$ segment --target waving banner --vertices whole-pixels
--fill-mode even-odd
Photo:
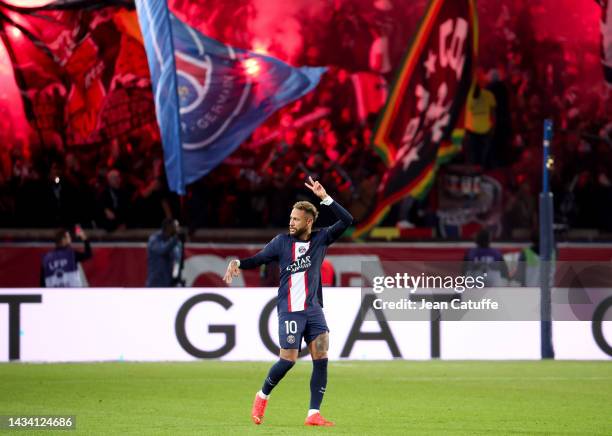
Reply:
[[[51,2],[42,8],[21,8],[0,4],[1,36],[7,50],[24,103],[26,115],[41,144],[57,146],[75,146],[104,143],[110,138],[126,139],[142,128],[155,128],[148,69],[135,10],[123,6],[125,2],[76,1]]]
[[[203,35],[171,14],[163,1],[137,0],[136,5],[145,43],[153,85],[158,123],[161,129],[169,187],[179,194],[185,193],[185,186],[208,173],[240,145],[254,129],[278,109],[311,91],[316,87],[325,68],[294,68],[276,59],[226,45]]]
[[[474,0],[431,0],[421,23],[403,61],[386,105],[379,118],[373,141],[375,148],[388,167],[379,187],[376,209],[355,230],[351,236],[358,238],[365,234],[383,218],[394,203],[408,196],[418,198],[424,195],[432,183],[438,166],[443,159],[447,158],[453,148],[451,144],[456,143],[458,133],[453,130],[461,116],[472,81],[477,51],[477,21]]]
[[[598,0],[602,8],[602,13],[600,26],[601,30],[601,54],[604,77],[607,83],[612,86],[612,2],[609,0]]]

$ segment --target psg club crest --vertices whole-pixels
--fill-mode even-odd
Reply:
[[[175,57],[177,76],[177,91],[180,105],[181,127],[181,133],[184,149],[193,150],[204,148],[213,143],[222,135],[231,124],[232,120],[241,114],[250,93],[251,82],[247,74],[236,74],[243,69],[241,61],[230,47],[221,45],[226,51],[223,56],[213,53],[206,53],[203,44],[196,44],[201,53],[191,53],[176,47],[175,52]],[[197,34],[192,36],[197,39]]]
[[[294,344],[295,342],[295,336],[293,335],[288,335],[287,338],[287,342],[290,344]]]

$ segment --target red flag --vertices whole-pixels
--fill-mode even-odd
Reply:
[[[600,26],[602,35],[601,40],[601,54],[605,80],[612,86],[612,3],[608,0],[600,0],[602,11],[601,25]]]
[[[82,8],[82,1],[62,3],[63,10],[50,9],[53,5],[35,11],[0,6],[0,10],[9,20],[4,26],[3,40],[11,58],[18,86],[22,92],[27,117],[42,143],[59,142],[69,146],[103,142],[107,137],[126,137],[142,126],[155,126],[154,110],[150,87],[150,77],[135,10],[114,6],[94,8]],[[125,116],[125,109],[137,105],[140,110]],[[140,98],[144,92],[149,98]],[[148,102],[147,107],[143,107],[143,101]],[[132,102],[135,94],[138,102]]]

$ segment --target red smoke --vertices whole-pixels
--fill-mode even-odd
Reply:
[[[303,48],[303,35],[309,29],[303,29],[301,23],[305,17],[321,17],[324,13],[324,9],[328,6],[328,2],[307,0],[252,0],[253,13],[252,17],[248,22],[248,30],[253,36],[252,45],[248,48],[262,50],[290,63],[295,63]]]
[[[0,120],[0,136],[1,146],[10,146],[13,139],[20,139],[25,142],[28,136],[29,126],[25,119],[22,101],[18,88],[15,84],[12,64],[5,49],[4,44],[0,43],[0,107],[3,110],[8,110],[8,113],[2,113],[2,117],[8,117],[8,120],[4,119]],[[14,37],[10,30],[7,35]]]

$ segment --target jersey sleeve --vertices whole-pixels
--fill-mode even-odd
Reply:
[[[165,240],[158,238],[152,235],[148,242],[148,249],[153,253],[159,255],[164,255],[172,251],[178,242],[178,237],[174,236],[169,238]]]
[[[273,239],[260,251],[253,256],[245,259],[240,259],[240,269],[251,269],[278,259],[279,257],[281,242],[281,235],[278,235]]]
[[[77,262],[82,262],[92,258],[93,252],[92,254],[91,244],[89,240],[85,240],[84,243],[84,250],[83,252],[77,251],[75,251],[75,258]]]
[[[325,243],[329,245],[336,241],[353,222],[353,218],[351,214],[339,204],[335,201],[331,201],[333,202],[328,206],[336,216],[339,220],[331,226],[324,229],[325,235]]]

